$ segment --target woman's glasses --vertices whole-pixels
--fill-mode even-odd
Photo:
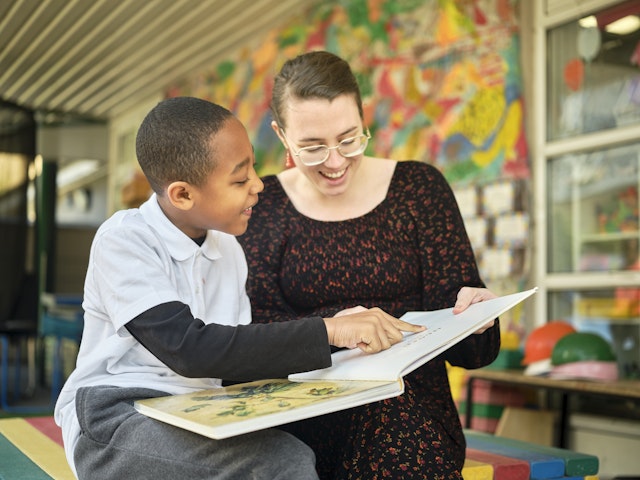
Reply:
[[[368,142],[371,137],[369,130],[367,128],[366,133],[344,139],[335,146],[331,147],[324,145],[316,145],[304,147],[296,151],[292,148],[294,154],[305,166],[313,166],[321,164],[327,160],[330,154],[330,151],[336,149],[343,157],[350,158],[362,154],[367,148]],[[287,137],[283,128],[281,128],[282,134],[291,146],[292,142]]]

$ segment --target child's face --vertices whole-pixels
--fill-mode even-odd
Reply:
[[[224,127],[212,137],[212,150],[215,157],[216,166],[203,186],[194,189],[194,204],[189,213],[191,226],[195,232],[185,232],[193,238],[204,234],[207,229],[217,230],[233,235],[241,235],[246,231],[253,207],[258,201],[258,193],[262,191],[264,186],[254,168],[255,159],[252,145],[244,127],[236,118],[230,118]]]

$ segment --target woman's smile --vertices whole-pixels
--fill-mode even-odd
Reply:
[[[326,178],[334,180],[343,177],[347,170],[346,168],[334,172],[330,172],[320,171],[319,173]]]

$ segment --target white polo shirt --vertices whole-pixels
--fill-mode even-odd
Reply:
[[[219,379],[194,379],[177,375],[135,340],[124,326],[127,322],[151,308],[166,302],[179,301],[189,306],[193,315],[204,322],[228,325],[249,324],[251,320],[250,304],[245,288],[247,268],[244,252],[235,237],[218,231],[209,231],[203,244],[199,246],[169,221],[160,208],[155,194],[139,208],[117,212],[98,229],[92,245],[83,298],[84,330],[75,369],[65,384],[59,397],[54,412],[56,423],[61,426],[67,458],[73,469],[73,453],[80,431],[75,410],[75,392],[79,387],[97,385],[150,388],[173,394],[179,394],[220,385]]]

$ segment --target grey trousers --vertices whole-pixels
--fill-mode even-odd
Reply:
[[[259,480],[318,479],[315,467],[315,455],[308,446],[288,433],[275,429],[269,429],[222,440],[214,440],[149,418],[137,412],[133,407],[134,400],[167,395],[161,391],[139,388],[122,388],[109,386],[82,387],[77,391],[76,408],[82,432],[74,454],[74,461],[80,480],[147,479],[159,480],[166,479],[177,480],[182,479]]]

